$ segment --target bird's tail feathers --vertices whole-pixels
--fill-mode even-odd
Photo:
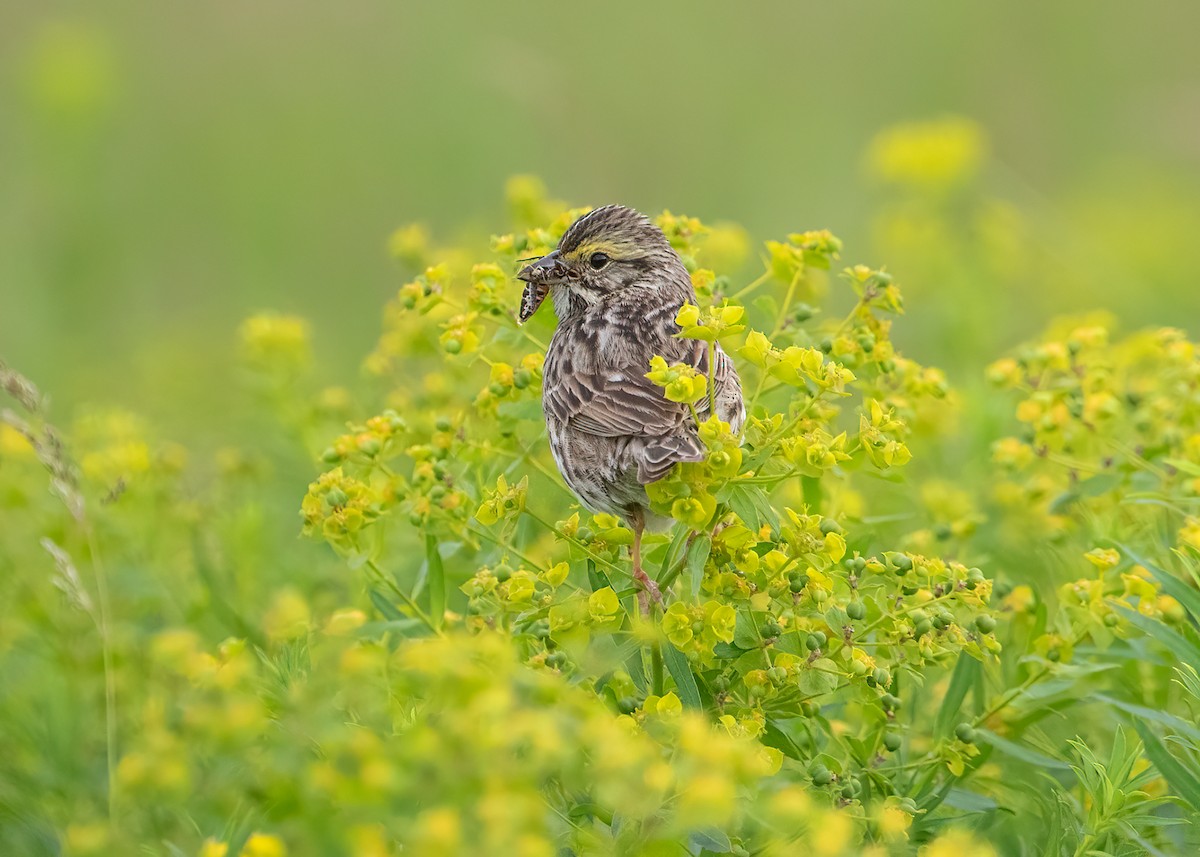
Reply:
[[[684,435],[656,438],[648,443],[639,457],[637,478],[640,484],[646,484],[664,478],[676,463],[702,461],[705,456],[705,448],[696,435]]]

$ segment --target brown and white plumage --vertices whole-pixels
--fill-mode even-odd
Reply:
[[[660,230],[643,215],[625,206],[599,207],[578,219],[564,234],[556,250],[519,272],[529,290],[549,291],[559,320],[547,352],[543,381],[543,403],[552,452],[566,483],[589,510],[620,515],[640,537],[642,526],[665,522],[650,512],[645,485],[666,476],[676,463],[702,461],[705,452],[688,406],[671,401],[646,376],[652,356],[691,365],[708,374],[706,343],[674,337],[680,329],[674,320],[682,304],[697,302],[686,267]],[[717,416],[739,431],[745,416],[739,378],[731,359],[717,346],[714,394]],[[702,420],[709,415],[707,398],[697,409]],[[639,558],[635,554],[635,576],[642,577]]]

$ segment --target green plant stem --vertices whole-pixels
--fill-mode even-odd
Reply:
[[[769,269],[753,281],[733,295],[730,299],[731,301],[740,302],[744,299],[744,297],[752,292],[772,277]]]
[[[716,417],[715,394],[715,376],[716,342],[707,342],[708,362],[708,368],[707,385],[709,405],[709,414]]]
[[[416,617],[422,621],[432,632],[439,636],[443,636],[442,632],[409,594],[403,591],[390,576],[383,572],[373,560],[368,559],[365,564],[372,573],[377,582],[383,585],[400,598]]]
[[[96,624],[101,639],[105,692],[105,725],[106,747],[107,801],[110,824],[116,824],[116,745],[117,741],[116,728],[117,713],[116,704],[116,691],[110,635],[110,607],[106,571],[100,555],[94,531],[88,521],[82,522],[96,580],[98,612]]]
[[[615,571],[626,573],[626,569],[611,561],[593,552],[581,541],[560,531],[550,523],[527,508],[522,512],[541,525],[552,533],[560,537],[581,549],[585,553],[594,560]]]
[[[494,545],[511,553],[539,572],[545,570],[543,565],[509,543],[498,538],[483,528],[471,525],[469,528],[470,532]]]

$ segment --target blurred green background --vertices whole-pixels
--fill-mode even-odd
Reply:
[[[388,234],[401,223],[424,220],[444,241],[503,228],[503,183],[514,172],[541,175],[555,196],[580,205],[614,201],[743,223],[757,239],[826,226],[847,240],[847,262],[888,263],[906,288],[911,315],[901,341],[916,359],[948,366],[957,381],[1038,329],[1055,313],[1107,307],[1133,326],[1163,322],[1200,330],[1200,65],[1194,57],[1200,7],[1193,3],[1105,4],[871,2],[837,3],[609,3],[283,2],[24,2],[0,1],[0,354],[53,392],[58,407],[84,401],[113,402],[147,412],[175,436],[218,422],[229,387],[237,321],[254,310],[272,308],[312,317],[325,381],[350,378],[378,332],[380,307],[402,280],[386,250]],[[872,176],[864,157],[875,134],[894,123],[948,115],[975,119],[988,136],[990,155],[966,195],[921,200]],[[881,216],[932,206],[971,243],[979,210],[1002,222],[988,270],[966,263],[941,240],[890,229]]]

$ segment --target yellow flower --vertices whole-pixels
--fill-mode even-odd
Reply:
[[[940,836],[933,842],[921,848],[919,852],[920,857],[996,857],[996,853],[991,846],[974,838],[970,833],[953,830]]]
[[[264,618],[263,625],[268,636],[276,640],[287,640],[302,636],[308,632],[311,617],[308,604],[298,590],[288,587],[277,592]]]
[[[869,170],[884,181],[937,191],[973,179],[987,155],[987,141],[983,129],[976,123],[963,117],[948,117],[939,120],[898,124],[879,133],[870,144],[867,157]]]
[[[256,368],[268,370],[295,370],[307,365],[311,358],[310,347],[310,330],[308,322],[300,317],[271,313],[262,313],[244,320],[239,332],[245,360]]]
[[[221,842],[210,837],[203,842],[198,853],[198,857],[226,857],[229,847],[227,843]]]
[[[588,610],[593,622],[600,624],[606,624],[616,619],[621,606],[618,597],[611,587],[606,586],[593,592],[588,599]]]
[[[1179,532],[1179,539],[1182,544],[1189,546],[1196,551],[1200,551],[1200,518],[1194,517],[1188,517]]]
[[[1097,568],[1103,571],[1116,566],[1120,561],[1120,554],[1114,549],[1107,549],[1095,548],[1084,554],[1085,558]]]
[[[28,458],[33,456],[34,450],[26,436],[8,424],[0,423],[0,457],[11,456],[15,458]]]
[[[644,376],[657,386],[662,387],[666,398],[679,403],[693,404],[704,398],[707,393],[707,378],[694,367],[681,363],[676,363],[669,366],[663,358],[656,355],[650,361],[650,371]]]
[[[287,849],[282,840],[277,836],[261,833],[253,833],[247,840],[240,853],[240,857],[286,857]]]

